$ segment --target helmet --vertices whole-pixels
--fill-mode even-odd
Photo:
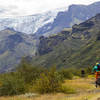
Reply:
[[[96,65],[99,65],[99,63],[96,63]]]

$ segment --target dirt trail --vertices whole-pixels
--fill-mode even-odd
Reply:
[[[97,95],[91,99],[89,100],[100,100],[100,94]]]
[[[82,90],[76,94],[70,95],[68,96],[64,99],[61,100],[100,100],[100,87],[96,88],[94,83],[95,79],[94,78],[92,79],[84,79],[72,80],[70,84],[69,82],[69,85],[72,84],[70,85],[76,87],[77,90],[80,89]],[[68,85],[68,82],[67,83]]]
[[[100,87],[99,89],[95,89],[93,92],[94,94],[93,98],[89,99],[92,100],[100,100]]]
[[[63,100],[74,100],[78,99],[76,100],[100,100],[100,89],[93,89],[95,90],[91,90],[84,93],[76,94],[68,96],[65,97],[67,98]],[[88,97],[92,96],[91,97],[91,98]],[[76,99],[75,99],[75,98],[76,98]]]

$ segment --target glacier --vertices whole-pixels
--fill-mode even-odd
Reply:
[[[58,13],[58,12],[63,11],[64,11],[68,8],[64,7],[63,8],[55,9],[56,10],[46,11],[48,12],[33,15],[25,16],[14,17],[8,18],[0,18],[0,31],[5,29],[10,28],[16,31],[28,34],[35,34],[38,30],[40,28],[49,23],[53,23],[53,22],[56,17]]]

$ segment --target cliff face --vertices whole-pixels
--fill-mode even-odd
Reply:
[[[40,37],[40,42],[38,47],[38,51],[40,55],[43,55],[52,51],[53,51],[54,47],[61,43],[65,40],[67,39],[70,34],[69,35],[70,31],[63,31],[57,35],[53,36],[48,37],[50,38],[43,37],[45,36]]]

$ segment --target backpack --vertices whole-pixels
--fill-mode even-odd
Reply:
[[[97,70],[99,70],[100,72],[100,64],[97,65]]]

